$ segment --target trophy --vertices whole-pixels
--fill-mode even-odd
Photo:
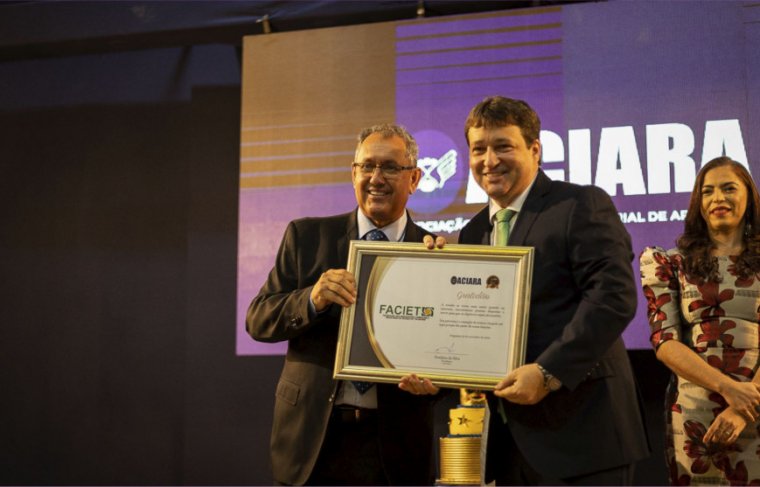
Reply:
[[[483,429],[486,416],[486,400],[485,395],[482,391],[462,388],[460,392],[460,404],[455,408],[449,410],[449,434],[439,439],[440,453],[440,470],[441,478],[436,481],[436,485],[482,485],[481,453]]]

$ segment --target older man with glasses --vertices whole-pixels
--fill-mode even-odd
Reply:
[[[336,381],[332,378],[341,309],[354,304],[356,297],[356,281],[346,269],[349,241],[355,239],[424,242],[429,249],[444,243],[412,222],[406,210],[407,199],[416,189],[421,173],[416,164],[418,149],[416,142],[402,126],[386,124],[371,127],[361,132],[351,172],[358,208],[350,213],[328,217],[298,219],[288,225],[273,268],[265,284],[250,305],[247,316],[247,330],[254,339],[266,342],[288,341],[288,350],[276,393],[271,449],[274,480],[283,485],[432,485],[434,476],[432,395],[439,391],[429,380],[413,376],[404,377],[399,385]]]

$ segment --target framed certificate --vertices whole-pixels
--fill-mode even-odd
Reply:
[[[524,364],[533,259],[533,247],[498,247],[475,245],[448,245],[443,249],[428,250],[421,243],[351,241],[347,268],[356,278],[358,291],[357,302],[342,312],[334,373],[334,378],[380,382],[397,383],[403,376],[413,373],[429,379],[439,387],[491,388],[511,370]]]

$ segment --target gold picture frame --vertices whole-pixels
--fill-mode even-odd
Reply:
[[[525,355],[534,251],[532,247],[497,247],[478,245],[448,245],[442,249],[429,250],[419,243],[391,242],[371,242],[351,241],[347,268],[357,278],[357,303],[342,310],[334,373],[336,379],[392,383],[411,373],[427,378],[440,387],[485,389],[494,387],[508,372],[524,363]]]

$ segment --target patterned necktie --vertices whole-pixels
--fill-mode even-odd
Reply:
[[[385,233],[378,229],[373,229],[366,234],[365,233],[364,239],[368,241],[387,241],[389,240]]]
[[[504,246],[508,245],[508,239],[510,231],[510,222],[512,218],[516,213],[514,210],[506,209],[501,209],[496,214],[496,223],[495,227],[496,233],[495,246]]]
[[[496,214],[496,219],[495,232],[496,230],[495,246],[507,246],[510,230],[510,222],[516,212],[509,209],[501,209]],[[498,400],[498,412],[503,422],[507,423],[507,417],[502,398],[502,400]]]
[[[387,241],[389,240],[385,234],[380,229],[374,229],[364,235],[364,239],[368,241]],[[374,384],[370,382],[360,381],[351,381],[351,382],[360,394],[363,394],[369,390]]]

